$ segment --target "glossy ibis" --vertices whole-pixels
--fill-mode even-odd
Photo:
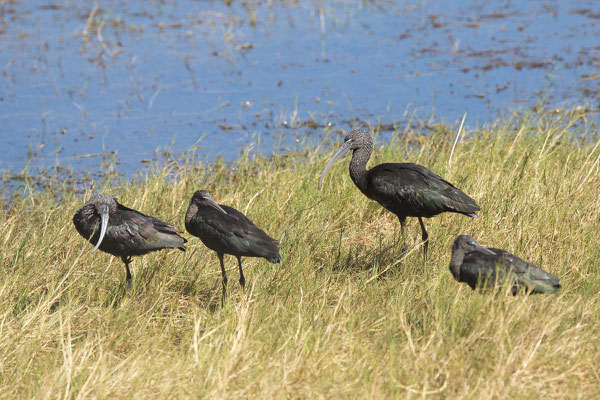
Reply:
[[[559,278],[516,256],[502,249],[488,248],[481,245],[471,236],[461,235],[455,239],[452,248],[452,255],[450,263],[450,270],[455,280],[466,283],[474,290],[479,286],[486,288],[492,288],[505,282],[511,285],[512,294],[514,295],[523,290],[532,293],[555,293],[560,287]]]
[[[428,244],[428,235],[422,217],[429,218],[444,212],[451,212],[463,214],[472,217],[476,217],[475,212],[480,209],[474,200],[438,175],[423,166],[412,163],[384,163],[367,170],[366,165],[371,155],[373,148],[373,141],[370,134],[366,130],[356,129],[349,132],[345,138],[344,143],[336,152],[323,170],[318,184],[319,190],[326,174],[333,164],[350,150],[354,151],[349,168],[351,179],[364,195],[377,202],[397,216],[401,225],[401,233],[404,238],[406,217],[417,217],[421,226],[425,257],[427,256]]]
[[[74,215],[73,222],[80,235],[95,245],[91,253],[99,249],[114,256],[120,256],[125,265],[127,290],[131,288],[131,275],[129,267],[133,256],[140,256],[150,252],[168,248],[176,248],[184,251],[187,240],[179,235],[180,231],[175,228],[172,224],[144,214],[120,204],[111,196],[104,194],[94,194]]]
[[[224,305],[226,292],[227,278],[223,259],[225,253],[237,257],[240,276],[239,283],[243,289],[245,285],[245,279],[242,268],[241,257],[262,257],[273,263],[280,263],[279,243],[255,225],[245,215],[231,207],[215,203],[207,191],[199,190],[194,193],[190,201],[185,218],[185,227],[189,233],[200,238],[204,245],[218,254],[222,276],[222,305]]]

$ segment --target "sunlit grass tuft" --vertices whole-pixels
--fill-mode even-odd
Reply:
[[[235,259],[226,257],[230,281],[227,306],[220,309],[220,274],[216,255],[188,234],[188,252],[164,251],[133,259],[133,290],[126,296],[122,261],[101,252],[90,254],[91,246],[77,234],[70,219],[84,200],[68,191],[57,202],[54,191],[36,192],[2,207],[0,213],[0,392],[5,398],[55,397],[84,398],[258,397],[263,398],[343,397],[542,398],[596,398],[600,393],[600,275],[598,270],[600,219],[599,137],[585,125],[584,115],[574,112],[566,116],[520,115],[474,131],[464,130],[450,159],[457,127],[437,127],[429,133],[395,134],[390,144],[376,148],[371,166],[384,161],[417,161],[448,179],[477,200],[482,209],[477,220],[449,213],[426,221],[431,240],[429,261],[424,266],[418,224],[412,219],[408,231],[409,254],[401,260],[398,219],[358,192],[347,174],[348,159],[334,167],[318,192],[316,182],[329,154],[307,152],[268,158],[241,156],[234,168],[223,163],[200,164],[191,156],[134,180],[102,188],[125,205],[183,226],[183,217],[193,190],[208,189],[216,201],[238,208],[281,243],[282,264],[276,265],[250,258],[245,260],[246,294],[238,287]],[[448,270],[451,242],[461,232],[476,237],[480,243],[509,250],[559,276],[564,287],[557,296],[516,296],[480,294],[453,280]]]

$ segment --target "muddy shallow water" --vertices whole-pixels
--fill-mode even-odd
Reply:
[[[218,156],[231,159],[248,146],[265,154],[293,150],[305,136],[320,138],[363,123],[404,124],[412,116],[455,123],[467,113],[466,124],[472,127],[488,122],[518,107],[565,108],[580,104],[597,111],[600,88],[600,6],[591,1],[394,1],[246,1],[106,1],[90,2],[50,0],[0,1],[0,171],[5,183],[27,166],[29,175],[48,168],[56,174],[76,177],[86,170],[100,170],[107,162],[116,161],[118,172],[129,175],[153,160],[161,160],[167,150],[177,153],[199,143],[198,153],[210,160]]]

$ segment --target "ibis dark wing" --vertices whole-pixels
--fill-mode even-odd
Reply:
[[[119,203],[117,203],[119,211],[120,211],[119,216],[120,215],[142,225],[150,226],[160,232],[167,234],[173,234],[177,235],[183,232],[174,227],[173,223],[163,221],[155,217],[149,216],[138,211],[127,207]]]
[[[227,213],[226,215],[219,211],[211,207],[200,207],[196,215],[201,219],[200,223],[208,226],[216,233],[222,235],[227,235],[232,234],[238,237],[243,238],[250,234],[254,225],[245,215],[231,207],[224,205],[220,205]]]
[[[385,163],[376,166],[368,171],[368,184],[367,195],[377,201],[389,210],[395,213],[408,216],[423,216],[430,217],[446,211],[456,212],[466,214],[472,214],[479,210],[479,207],[473,199],[435,173],[424,167],[413,163]]]
[[[188,242],[183,237],[179,236],[180,231],[175,228],[171,223],[165,222],[157,218],[146,215],[136,210],[131,209],[118,203],[117,212],[110,214],[106,236],[101,246],[101,249],[112,254],[122,254],[141,255],[151,251],[167,248],[178,248],[185,251],[184,243]]]
[[[560,287],[560,283],[559,278],[545,271],[534,264],[527,261],[503,249],[489,248],[499,256],[496,261],[497,264],[503,266],[507,272],[510,271],[515,275],[516,284],[520,286],[526,286],[535,293],[551,293],[557,291]]]
[[[552,293],[556,291],[560,288],[559,279],[555,276],[524,260],[513,254],[501,249],[488,248],[496,254],[492,255],[477,250],[469,252],[465,255],[460,271],[460,280],[467,283],[474,289],[480,282],[490,287],[499,284],[508,279],[510,283],[511,281],[513,294],[515,294],[522,289],[527,288],[534,293]]]
[[[219,205],[226,211],[227,215],[211,207],[201,207],[193,218],[189,227],[190,232],[201,239],[206,246],[219,253],[230,254],[242,256],[264,257],[270,260],[279,260],[278,242],[269,236],[242,213],[227,205]]]
[[[498,270],[496,258],[490,255],[474,251],[466,253],[460,268],[460,281],[468,284],[473,289],[482,284],[486,287],[493,287],[496,283],[496,282],[504,280],[503,269]]]

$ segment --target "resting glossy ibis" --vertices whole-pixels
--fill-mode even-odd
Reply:
[[[351,179],[364,195],[377,202],[397,216],[401,225],[401,233],[404,238],[406,217],[417,217],[421,226],[425,257],[428,249],[428,234],[425,228],[422,217],[429,218],[444,212],[451,212],[463,214],[472,217],[476,217],[475,212],[480,209],[474,200],[438,175],[423,166],[412,163],[384,163],[367,170],[366,165],[371,155],[373,148],[373,141],[370,134],[366,130],[356,129],[348,133],[344,140],[344,144],[338,149],[324,169],[318,184],[319,190],[326,174],[333,164],[350,150],[354,151],[349,168]]]
[[[195,192],[189,203],[185,218],[185,227],[189,233],[200,238],[204,245],[216,252],[219,259],[222,276],[222,305],[224,305],[226,292],[227,278],[223,259],[225,253],[237,257],[240,276],[240,286],[245,287],[245,279],[242,268],[241,257],[262,257],[273,263],[279,263],[280,259],[278,242],[252,223],[245,215],[231,207],[215,203],[207,191],[200,190]]]
[[[172,224],[144,214],[120,204],[111,196],[104,194],[95,194],[74,215],[73,222],[80,235],[95,245],[92,252],[98,249],[115,256],[120,256],[125,265],[127,289],[131,287],[131,276],[129,265],[132,261],[131,257],[143,255],[153,251],[169,248],[175,248],[185,251],[184,243],[188,241],[179,235],[179,231]]]
[[[450,270],[455,280],[466,283],[474,290],[481,284],[485,288],[491,288],[504,282],[511,284],[513,296],[523,290],[533,293],[555,293],[560,287],[559,278],[516,256],[502,249],[488,248],[481,245],[471,236],[461,235],[455,239],[452,248],[452,255],[450,263]]]

